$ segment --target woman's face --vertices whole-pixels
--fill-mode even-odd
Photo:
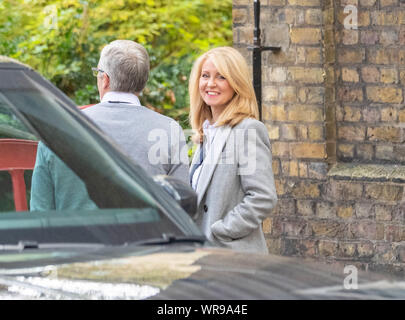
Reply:
[[[209,57],[203,64],[199,82],[199,88],[200,94],[205,103],[212,108],[225,108],[228,103],[232,98],[235,92],[229,84],[227,80],[219,73],[214,64]]]

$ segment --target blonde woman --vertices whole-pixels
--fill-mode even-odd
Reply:
[[[190,122],[196,133],[195,140],[199,145],[194,155],[190,172],[190,183],[198,195],[198,210],[195,220],[210,241],[240,251],[268,253],[268,249],[262,229],[262,222],[276,205],[277,199],[272,168],[272,160],[270,143],[266,127],[258,120],[258,109],[248,67],[242,55],[236,50],[230,47],[219,47],[208,51],[197,59],[192,69],[189,82],[190,106]]]

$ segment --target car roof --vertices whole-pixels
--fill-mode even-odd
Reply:
[[[32,69],[31,67],[27,65],[22,63],[19,61],[12,58],[6,56],[0,55],[0,69],[11,69],[9,68],[16,69],[24,69],[29,68],[27,69]]]

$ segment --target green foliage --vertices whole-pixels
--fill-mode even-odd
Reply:
[[[212,47],[232,44],[232,0],[109,0],[89,1],[67,0],[60,1],[50,0],[1,0],[0,5],[0,54],[10,56],[30,65],[56,85],[79,105],[94,103],[98,102],[98,93],[95,80],[91,72],[91,67],[96,66],[101,48],[107,43],[116,39],[131,39],[144,45],[148,51],[151,59],[151,77],[141,98],[143,104],[178,120],[185,127],[187,126],[188,106],[187,88],[189,75],[192,63],[198,55]]]
[[[3,212],[13,211],[15,210],[14,206],[13,195],[12,191],[11,178],[8,172],[2,171],[0,171],[0,215],[2,211]]]

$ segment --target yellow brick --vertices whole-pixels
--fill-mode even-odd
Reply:
[[[342,80],[345,82],[359,82],[359,75],[357,71],[358,70],[347,68],[342,68]]]
[[[403,10],[401,10],[399,14],[399,23],[401,24],[405,24],[405,11]]]
[[[341,0],[340,5],[343,6],[349,5],[353,5],[357,6],[358,4],[358,0]]]
[[[269,107],[265,109],[268,110],[268,111],[265,118],[268,120],[275,121],[286,121],[287,119],[287,113],[285,110],[285,109],[284,105],[272,105]]]
[[[344,157],[350,157],[350,158],[354,156],[354,145],[348,144],[339,144],[338,146],[338,150],[340,154]]]
[[[320,104],[324,103],[325,91],[322,87],[304,87],[299,89],[298,94],[299,101],[302,103],[307,103]]]
[[[305,13],[305,22],[310,25],[320,25],[322,22],[322,13],[321,9],[307,9]]]
[[[297,129],[296,125],[288,124],[282,124],[281,127],[281,136],[283,140],[296,140],[297,138]]]
[[[279,93],[280,97],[279,100],[283,102],[296,102],[297,100],[297,98],[296,87],[288,86],[290,87],[280,87],[279,89]]]
[[[396,83],[398,82],[398,73],[396,69],[388,69],[382,68],[380,69],[381,77],[381,82],[389,84]]]
[[[400,111],[399,114],[399,120],[401,123],[405,123],[405,109],[404,109]]]
[[[359,35],[359,34],[358,30],[346,29],[344,29],[342,33],[342,43],[345,45],[353,45],[358,43]]]
[[[294,197],[299,198],[316,198],[320,196],[320,188],[318,184],[304,181],[301,182],[296,184],[295,184],[292,190],[292,193]]]
[[[365,53],[362,49],[358,48],[356,49],[340,49],[338,53],[337,52],[338,61],[341,63],[347,63],[351,64],[356,63],[362,63],[365,57]]]
[[[396,202],[401,201],[402,196],[403,192],[403,186],[388,185],[370,184],[365,186],[365,195],[367,199],[372,199],[380,201],[389,201]]]
[[[338,90],[338,97],[344,102],[359,102],[363,101],[363,89],[361,88],[355,88],[348,86],[344,86],[346,87],[340,87]]]
[[[313,125],[309,125],[308,127],[308,131],[309,139],[312,140],[324,140],[323,129],[323,127],[321,126]]]
[[[299,165],[299,177],[303,178],[307,178],[308,176],[308,170],[307,163],[303,162],[300,162]]]
[[[366,7],[371,7],[375,5],[373,4],[375,4],[377,0],[360,0],[361,6]]]
[[[320,159],[324,159],[326,156],[325,148],[325,144],[323,143],[292,143],[290,147],[291,147],[291,155],[296,158],[305,158]]]
[[[286,4],[286,0],[268,0],[268,5],[273,6],[284,6]]]
[[[371,258],[374,254],[374,247],[373,243],[369,243],[365,242],[367,243],[362,243],[358,244],[357,249],[360,258],[365,257]]]
[[[391,103],[401,103],[403,99],[402,91],[403,90],[395,87],[367,87],[366,91],[368,99],[374,102]]]
[[[272,225],[272,218],[268,218],[263,221],[263,231],[266,235],[266,233],[271,233]]]
[[[292,8],[286,8],[284,12],[285,16],[285,23],[290,24],[294,24],[296,16],[296,10]]]
[[[341,218],[345,219],[349,219],[349,218],[353,217],[353,208],[351,207],[339,207],[337,211],[337,215]]]
[[[279,134],[279,128],[278,126],[270,125],[266,124],[267,129],[269,134],[269,138],[272,140],[276,140],[279,139],[280,135]]]
[[[368,59],[371,65],[372,64],[376,64],[380,65],[381,64],[385,65],[390,64],[390,61],[393,53],[386,49],[376,49],[378,50],[373,50],[369,52]]]
[[[306,48],[304,47],[298,47],[297,50],[297,63],[305,63],[306,59]]]
[[[381,7],[385,7],[395,5],[395,7],[398,3],[398,0],[380,0],[380,5]]]
[[[268,80],[271,82],[285,82],[287,74],[286,73],[286,69],[281,67],[277,67],[273,68],[270,68],[268,74]]]
[[[306,140],[308,137],[308,130],[307,126],[301,125],[297,127],[297,129],[298,139],[302,140]]]
[[[356,253],[356,244],[352,243],[340,243],[339,246],[339,255],[345,257],[353,257]]]
[[[395,122],[398,116],[398,114],[397,109],[393,108],[385,108],[381,110],[381,120],[384,121]]]
[[[252,2],[252,0],[233,0],[233,5],[250,5]]]
[[[253,39],[253,33],[254,27],[252,26],[243,26],[245,27],[241,27],[237,28],[239,32],[239,42],[242,43],[252,43]]]
[[[365,138],[366,128],[361,126],[357,126],[351,125],[352,126],[344,125],[346,126],[342,126],[338,127],[338,137],[341,139],[349,141],[364,141]]]
[[[320,6],[320,1],[322,0],[288,0],[288,4],[290,5],[307,6]]]
[[[298,175],[298,162],[296,161],[292,161],[290,162],[289,175],[291,176],[298,177],[299,173]]]
[[[295,67],[291,67],[289,68],[288,69],[288,78],[294,81],[305,83],[322,83],[324,80],[324,69],[322,68],[313,68]]]
[[[277,101],[278,99],[278,88],[274,86],[263,87],[263,100],[266,101]]]
[[[380,77],[380,74],[379,69],[373,66],[366,66],[368,67],[363,67],[361,71],[362,77],[365,82],[373,82],[375,83],[379,81]]]
[[[397,25],[399,21],[399,12],[397,11],[388,12],[382,11],[377,11],[377,16],[376,21],[377,25],[382,25],[386,26],[391,25]]]
[[[284,175],[284,176],[288,176],[289,175],[290,161],[281,161],[281,165],[282,171]]]
[[[377,141],[396,142],[401,142],[401,130],[400,128],[392,127],[376,127],[374,128],[368,128],[367,131],[367,135],[370,141]]]
[[[360,109],[348,106],[344,106],[344,121],[352,122],[356,122],[360,121],[361,117],[361,111]]]
[[[317,48],[308,48],[306,51],[306,61],[307,63],[320,64],[322,61],[321,49]]]
[[[323,111],[321,108],[313,106],[303,105],[293,105],[295,106],[290,106],[288,114],[288,120],[293,121],[301,121],[310,122],[319,121],[323,121],[324,117],[323,116]]]
[[[401,67],[405,66],[405,51],[403,50],[398,50],[397,55],[398,55],[398,59],[395,55],[391,57],[391,62],[392,64],[397,63]]]
[[[287,48],[286,50],[282,49],[280,53],[274,54],[266,52],[263,53],[263,57],[267,56],[266,55],[271,56],[270,58],[273,64],[275,65],[290,64],[294,64],[296,61],[296,50],[291,48]]]
[[[333,256],[336,254],[337,248],[337,243],[335,242],[321,240],[319,244],[319,252],[321,256]]]
[[[358,14],[358,26],[361,27],[369,26],[370,24],[370,13],[367,11],[360,11]]]
[[[273,174],[276,175],[278,175],[280,173],[280,169],[279,162],[278,160],[273,160],[272,163]]]
[[[243,24],[247,22],[247,10],[245,9],[233,9],[232,11],[233,19],[233,23],[239,23]]]
[[[274,157],[289,157],[290,152],[289,149],[289,144],[284,142],[273,142],[272,145],[272,153]]]
[[[319,28],[292,28],[290,32],[291,42],[295,44],[319,44],[322,38],[321,33],[321,29]]]
[[[276,190],[278,195],[280,196],[285,194],[286,192],[285,186],[283,181],[279,179],[274,179],[275,185]]]

